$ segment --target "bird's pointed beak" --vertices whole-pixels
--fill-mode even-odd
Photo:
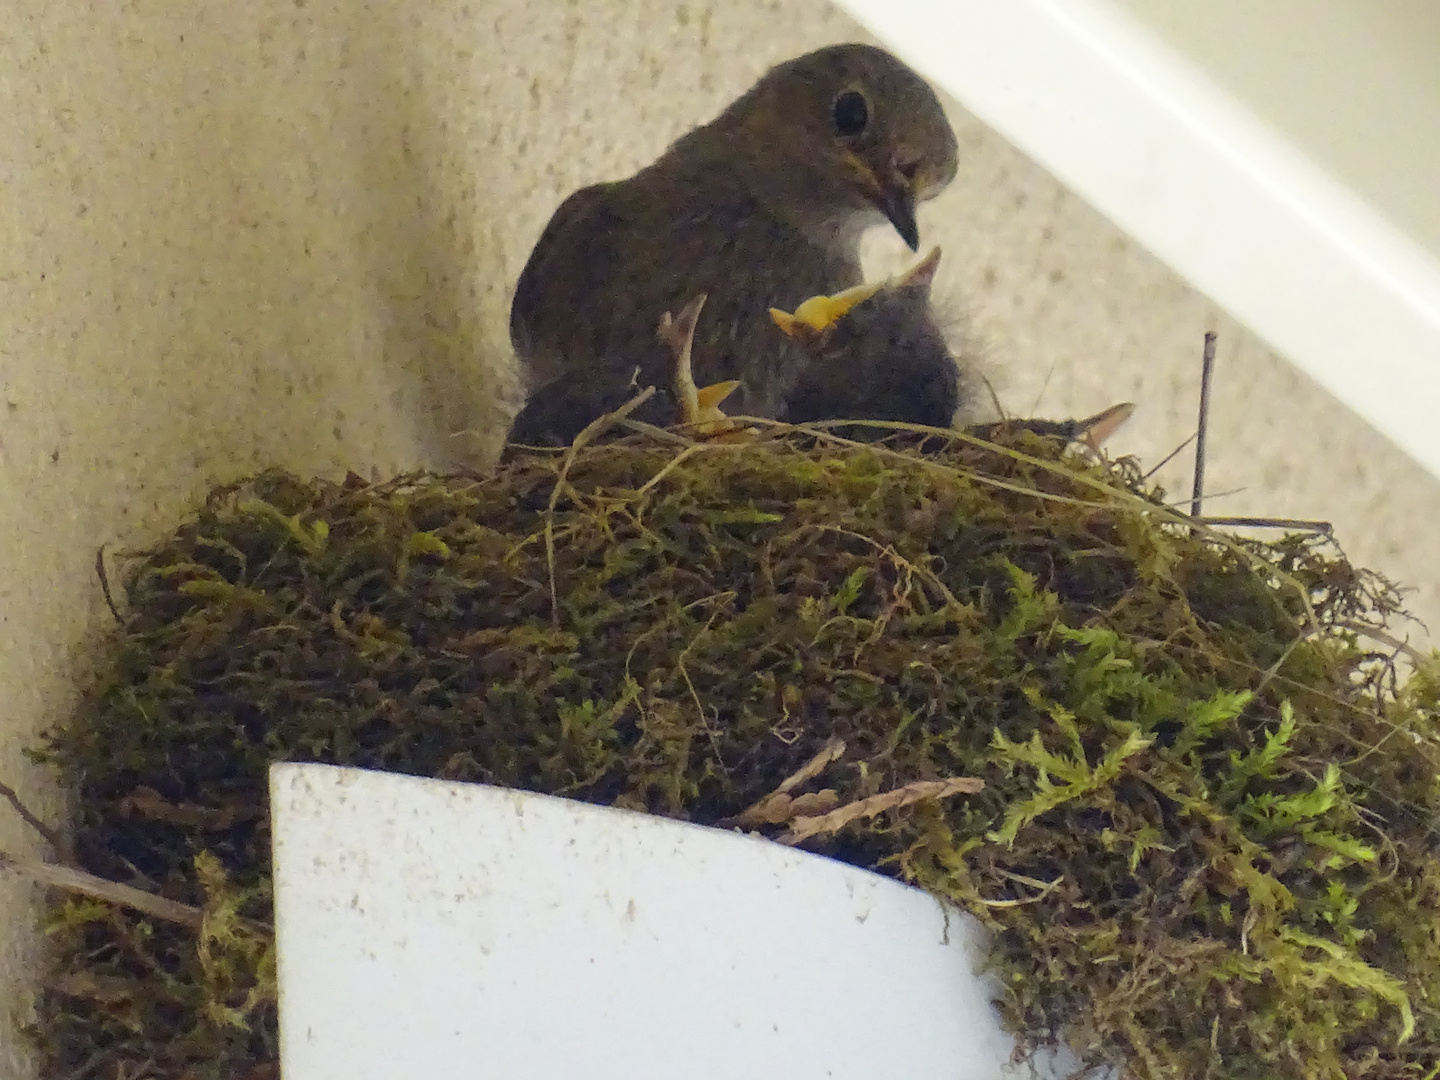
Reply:
[[[740,384],[740,380],[729,380],[697,389],[697,401],[699,408],[702,412],[718,411],[721,404]]]
[[[913,185],[903,177],[894,176],[880,181],[876,198],[876,204],[911,250],[918,251],[919,235],[916,217],[916,199]]]
[[[869,200],[883,213],[912,251],[918,251],[919,235],[916,214],[917,195],[914,180],[895,166],[878,171],[848,150],[843,157],[855,173],[859,186]]]

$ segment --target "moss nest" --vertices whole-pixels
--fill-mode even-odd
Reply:
[[[1395,616],[1394,592],[1315,535],[1262,543],[1190,528],[1131,468],[1072,461],[1057,443],[1024,433],[908,448],[787,429],[750,443],[698,445],[642,433],[556,456],[522,455],[490,474],[329,483],[273,472],[219,491],[163,544],[127,563],[125,615],[89,705],[39,749],[76,791],[75,857],[88,870],[204,909],[200,931],[75,896],[57,897],[48,917],[57,961],[39,1001],[36,1031],[50,1075],[201,1077],[274,1076],[276,1049],[266,776],[274,760],[319,761],[516,787],[702,823],[732,823],[818,757],[796,807],[842,808],[923,782],[975,776],[983,791],[866,803],[889,808],[813,830],[804,847],[914,883],[967,909],[991,930],[1004,1019],[1025,1050],[1064,1041],[1088,1063],[1113,1063],[1134,1078],[1433,1077],[1440,1056],[1436,740],[1440,677],[1425,664],[1404,680],[1354,629]]]

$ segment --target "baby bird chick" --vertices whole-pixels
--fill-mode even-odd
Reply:
[[[772,308],[771,317],[784,334],[803,348],[810,360],[788,398],[784,418],[793,423],[849,419],[872,420],[949,427],[960,404],[962,389],[961,371],[930,311],[930,293],[941,252],[937,247],[910,270],[887,281],[850,288],[834,295],[811,297],[791,314]],[[882,438],[883,428],[848,430],[856,438]]]

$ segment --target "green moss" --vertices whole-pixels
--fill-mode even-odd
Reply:
[[[266,768],[274,760],[314,760],[512,786],[707,823],[732,817],[766,795],[837,735],[848,748],[814,783],[848,802],[919,780],[981,776],[982,793],[904,806],[807,842],[807,847],[900,877],[962,904],[992,928],[1006,1020],[1027,1048],[1063,1039],[1089,1061],[1120,1062],[1133,1077],[1426,1077],[1440,1060],[1436,740],[1440,668],[1425,669],[1399,690],[1392,666],[1362,648],[1347,624],[1394,614],[1392,592],[1311,537],[1265,545],[1191,533],[1133,478],[1061,462],[1055,445],[1017,435],[1023,454],[960,443],[928,455],[793,435],[693,452],[641,435],[560,457],[521,457],[488,477],[410,476],[382,485],[316,483],[273,472],[223,492],[127,574],[128,612],[90,707],[50,736],[42,752],[78,790],[77,846],[89,870],[207,907],[203,936],[83,900],[58,903],[50,918],[59,964],[41,1001],[37,1035],[56,1076],[99,1053],[107,1075],[266,1076],[276,1054],[272,951],[262,928],[269,899]]]

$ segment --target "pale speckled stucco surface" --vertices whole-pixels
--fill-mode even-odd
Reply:
[[[378,473],[494,452],[515,388],[505,329],[510,285],[551,210],[576,185],[627,173],[742,90],[767,64],[823,43],[860,36],[844,18],[817,2],[562,4],[250,0],[183,7],[157,0],[98,6],[67,0],[15,0],[0,39],[0,544],[0,775],[53,818],[58,801],[19,753],[37,729],[65,714],[106,617],[92,571],[97,545],[134,543],[173,523],[207,486],[274,462],[305,471]],[[986,365],[1011,410],[1077,414],[1130,398],[1142,408],[1111,446],[1156,462],[1193,424],[1201,333],[1221,333],[1210,472],[1212,490],[1244,487],[1213,510],[1332,518],[1354,557],[1417,585],[1416,609],[1437,614],[1438,484],[957,106],[963,163],[957,183],[923,215],[927,237],[946,248],[938,290],[950,310],[969,313],[986,349]],[[40,954],[26,926],[33,890],[1,877],[0,1000],[23,1009],[22,986]],[[0,1026],[0,1076],[25,1075],[24,1048]],[[0,848],[34,853],[34,842],[0,806]],[[893,263],[899,241],[878,235],[871,245],[875,268]],[[1177,491],[1186,489],[1184,457],[1164,474]]]

